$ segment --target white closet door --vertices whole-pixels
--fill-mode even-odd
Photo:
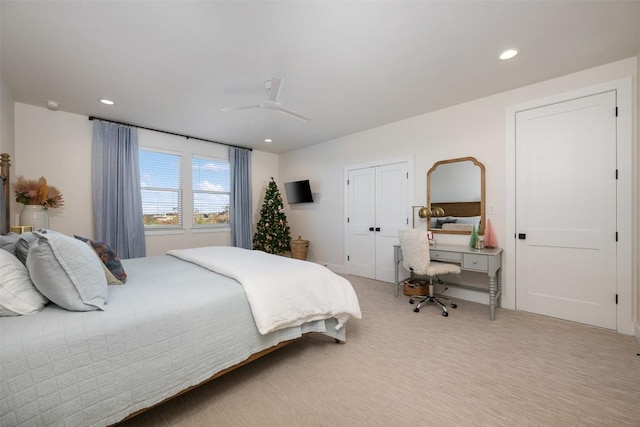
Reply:
[[[616,115],[616,92],[608,92],[521,112],[516,115],[516,228],[519,238],[516,242],[516,309],[612,329],[616,329]]]
[[[398,233],[400,228],[408,226],[408,218],[407,211],[408,205],[407,162],[403,162],[376,167],[376,263],[376,279],[388,282],[395,282],[395,272],[393,260],[393,245],[399,243]]]
[[[393,258],[393,245],[398,243],[398,229],[408,226],[408,162],[400,162],[348,170],[348,215],[347,240],[348,270],[349,274],[390,282],[395,281]]]
[[[375,278],[376,273],[375,264],[375,212],[376,204],[375,200],[376,184],[374,167],[369,167],[348,171],[348,243],[348,258],[349,274],[370,278]]]

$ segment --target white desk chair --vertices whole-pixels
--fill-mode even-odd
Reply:
[[[456,308],[457,304],[445,297],[440,297],[436,298],[434,294],[433,277],[442,274],[460,274],[461,270],[460,266],[453,264],[443,263],[430,260],[429,243],[426,231],[414,229],[400,229],[399,233],[400,245],[402,250],[403,266],[411,272],[411,280],[416,276],[429,276],[429,295],[423,296],[412,296],[409,301],[412,305],[417,299],[421,299],[413,311],[418,313],[420,309],[426,302],[431,302],[439,304],[442,309],[442,316],[448,316],[448,312],[442,300],[450,301],[451,308]]]

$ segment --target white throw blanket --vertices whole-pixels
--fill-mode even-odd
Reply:
[[[215,246],[190,249],[171,250],[166,253],[218,273],[233,278],[242,284],[248,299],[257,328],[263,334],[288,327],[297,326],[307,322],[335,317],[338,321],[336,329],[340,329],[350,317],[361,318],[361,312],[355,291],[347,280],[324,267],[315,263],[268,254],[264,252],[225,246]]]

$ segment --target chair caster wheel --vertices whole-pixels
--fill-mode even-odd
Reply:
[[[451,304],[451,308],[455,308],[453,309],[457,308],[457,304],[453,303]]]
[[[409,302],[410,304],[414,304],[414,300],[412,299],[410,299]]]
[[[444,317],[448,317],[449,313],[448,312],[444,312],[443,310],[442,315]]]
[[[419,308],[415,308],[413,311],[417,313],[419,312]]]

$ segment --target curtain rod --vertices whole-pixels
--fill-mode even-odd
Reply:
[[[145,127],[127,123],[102,118],[93,116],[89,116],[88,118],[91,122],[93,119],[98,120],[126,126],[136,127],[136,128],[158,132],[172,135],[186,138],[187,139],[192,139],[219,144],[231,147],[245,149],[251,151],[253,150],[250,148],[225,143],[206,139],[172,132],[168,131]]]

